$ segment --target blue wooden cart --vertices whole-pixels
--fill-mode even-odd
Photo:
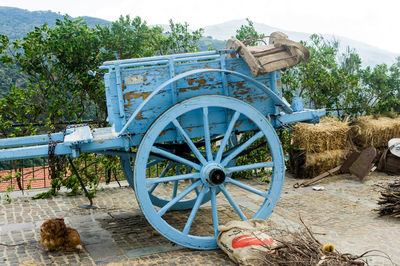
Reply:
[[[247,64],[240,58],[227,58],[231,50],[221,50],[105,62],[100,68],[108,71],[104,77],[109,122],[112,127],[92,129],[88,126],[71,126],[64,132],[43,135],[4,139],[0,140],[0,160],[12,160],[48,156],[49,143],[56,143],[54,154],[76,157],[81,153],[98,153],[120,156],[122,167],[127,180],[135,192],[138,203],[149,223],[162,235],[174,242],[187,247],[199,249],[212,249],[217,247],[216,240],[220,215],[225,209],[218,206],[223,201],[228,202],[240,219],[267,219],[273,210],[279,198],[283,183],[285,169],[282,148],[275,129],[288,124],[301,121],[316,122],[325,114],[325,110],[307,110],[297,105],[292,107],[282,96],[279,70],[253,79]],[[237,172],[248,170],[258,171],[260,169],[271,169],[271,184],[265,184],[265,189],[261,190],[232,177]],[[236,158],[266,144],[268,153],[264,160],[246,165],[240,165]],[[242,210],[245,204],[250,204],[229,191],[231,187],[245,191],[253,199],[258,199],[260,205],[248,207],[254,211],[249,215]],[[174,219],[178,210],[185,214],[183,220]],[[203,218],[195,219],[200,213],[204,217],[209,217],[209,223]],[[156,175],[153,169],[156,165],[162,168]],[[210,213],[205,215],[203,208]]]

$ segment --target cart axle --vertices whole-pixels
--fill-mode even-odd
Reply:
[[[220,185],[225,182],[226,176],[224,169],[221,165],[215,162],[211,162],[203,166],[200,172],[201,176],[201,178],[204,184],[208,184],[212,186],[216,186]]]

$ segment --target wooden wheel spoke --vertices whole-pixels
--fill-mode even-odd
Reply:
[[[185,174],[172,176],[160,178],[154,178],[146,180],[146,184],[148,185],[160,183],[176,181],[190,179],[199,179],[200,177],[200,173],[192,173],[188,174]]]
[[[147,166],[147,168],[155,165],[165,160],[161,159],[155,159],[152,161],[147,163],[146,168]]]
[[[158,214],[158,215],[162,216],[176,203],[188,194],[197,187],[201,185],[201,180],[198,180],[198,181],[192,184],[180,193],[173,199],[171,200],[157,212]]]
[[[261,191],[245,184],[231,178],[226,181],[237,186],[248,191],[258,195],[265,198],[269,195],[267,194],[269,193]]]
[[[225,166],[233,159],[248,147],[253,143],[260,138],[264,136],[262,131],[260,131],[257,133],[244,143],[240,146],[237,148],[226,157],[222,160],[221,165],[224,166]]]
[[[158,148],[153,146],[151,149],[151,152],[155,153],[168,158],[174,161],[181,163],[181,164],[188,165],[197,170],[200,170],[200,165],[181,157],[169,152]]]
[[[220,163],[222,155],[227,143],[230,138],[231,134],[236,122],[240,115],[241,114],[237,111],[236,111],[233,116],[226,131],[223,139],[221,142],[220,147],[217,153],[215,161]]]
[[[228,201],[235,211],[239,216],[242,220],[248,220],[244,213],[242,211],[239,206],[235,201],[230,194],[226,189],[224,185],[221,185],[219,186],[224,195]]]
[[[225,170],[229,173],[232,173],[242,171],[255,169],[262,168],[269,168],[273,167],[273,162],[264,162],[260,163],[257,163],[248,165],[236,166],[228,168]]]
[[[218,214],[216,200],[216,189],[215,187],[211,187],[211,198],[212,214],[213,224],[214,232],[214,236],[217,237],[218,235],[218,228],[219,224],[218,219]]]
[[[202,164],[206,164],[207,162],[190,138],[179,123],[175,118],[172,122],[178,130],[183,138],[188,145],[191,150],[196,157]]]
[[[199,192],[198,188],[195,188],[195,192],[198,197],[199,194]],[[191,178],[193,179],[190,179],[192,184],[195,182],[195,179]]]
[[[173,186],[173,191],[171,199],[175,198],[178,190],[178,180],[175,180]],[[176,176],[180,175],[180,172],[181,164],[177,164],[176,167]]]
[[[198,196],[191,212],[188,219],[182,232],[187,235],[189,233],[190,229],[191,226],[199,208],[202,201],[206,192],[207,192],[208,188],[205,187],[207,186],[203,186]]]
[[[173,162],[169,162],[167,166],[164,169],[158,178],[163,178],[166,174],[172,167],[174,163]],[[154,183],[152,187],[147,191],[150,193],[152,193],[158,185],[160,183]]]
[[[208,109],[207,107],[203,107],[203,121],[204,133],[204,137],[206,152],[208,162],[213,160],[211,144],[210,135],[209,125],[208,114]]]

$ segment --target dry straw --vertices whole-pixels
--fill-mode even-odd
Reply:
[[[378,210],[380,216],[388,215],[400,219],[400,179],[396,180],[394,180],[394,182],[387,185],[381,193],[380,199],[379,199],[378,203],[380,206]]]
[[[299,123],[293,126],[293,145],[300,150],[305,151],[308,153],[318,153],[330,150],[338,150],[346,148],[346,142],[350,128],[346,123],[341,122],[336,119],[332,118],[323,118],[320,123],[316,124]]]
[[[372,146],[377,148],[380,147],[385,147],[388,145],[388,141],[393,138],[400,138],[400,118],[395,118],[381,117],[376,119],[371,116],[366,116],[355,119],[351,125],[351,135],[356,145],[362,148],[364,148]]]
[[[318,153],[295,152],[292,156],[294,156],[293,165],[294,170],[296,178],[312,178],[316,176],[334,168],[343,163],[347,151],[343,149],[337,150],[331,150]]]
[[[347,253],[342,253],[336,250],[332,249],[332,252],[324,251],[324,245],[315,238],[311,230],[308,228],[300,217],[300,220],[305,228],[299,231],[293,232],[286,230],[281,231],[278,235],[272,235],[278,244],[272,247],[265,246],[265,251],[258,254],[258,263],[252,264],[255,265],[276,266],[282,265],[295,265],[299,266],[320,265],[326,266],[361,265],[366,265],[368,257],[382,257],[388,265],[394,265],[394,264],[388,255],[381,251],[377,250],[369,250],[360,255],[354,255]]]

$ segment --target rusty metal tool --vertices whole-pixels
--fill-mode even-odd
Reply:
[[[356,176],[362,181],[365,176],[372,171],[374,171],[376,167],[374,167],[372,163],[376,155],[376,150],[373,146],[368,148],[364,149],[361,153],[353,150],[347,157],[344,162],[340,165],[323,173],[312,179],[308,181],[304,182],[300,184],[298,183],[294,184],[293,188],[306,187],[312,184],[338,172],[345,173],[351,173]]]
[[[374,147],[370,147],[363,150],[358,157],[354,162],[349,168],[350,173],[351,173],[356,176],[362,181],[370,172],[373,167],[373,162],[375,158],[377,153],[375,148]]]
[[[340,165],[336,167],[325,172],[310,180],[302,183],[300,184],[298,183],[294,184],[293,188],[306,187],[312,184],[329,176],[334,174],[335,173],[339,171],[342,166],[343,165]]]

